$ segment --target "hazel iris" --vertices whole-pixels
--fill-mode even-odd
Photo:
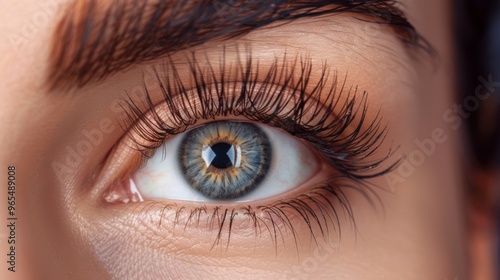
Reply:
[[[237,198],[246,194],[257,187],[263,180],[269,169],[272,158],[271,146],[267,136],[257,125],[247,122],[220,121],[207,124],[188,131],[182,141],[179,152],[180,165],[185,178],[193,188],[209,198],[218,199],[228,199]]]

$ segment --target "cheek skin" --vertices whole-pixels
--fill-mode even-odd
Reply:
[[[2,268],[0,272],[0,279],[36,279],[41,277],[51,279],[68,279],[68,275],[73,275],[72,279],[85,278],[101,279],[107,276],[99,267],[80,239],[74,237],[72,230],[79,222],[68,219],[72,214],[66,212],[68,199],[64,190],[72,184],[71,180],[60,181],[51,168],[51,163],[55,160],[64,160],[53,155],[72,141],[68,139],[63,146],[51,146],[55,138],[63,138],[67,135],[58,131],[58,121],[66,104],[56,96],[46,97],[43,87],[45,63],[44,58],[48,56],[48,45],[50,24],[49,20],[33,25],[31,21],[34,15],[40,12],[40,2],[27,0],[6,3],[2,1],[0,11],[2,19],[0,23],[0,49],[2,54],[0,58],[0,130],[0,141],[2,145],[0,152],[0,160],[2,168],[0,175],[2,182],[7,182],[3,168],[9,165],[15,165],[17,171],[16,188],[18,226],[16,240],[17,257],[15,274],[6,270],[2,259]],[[1,208],[0,217],[5,221],[6,200],[2,189],[0,204]],[[4,225],[0,231],[2,243],[1,247],[2,257],[4,252]]]

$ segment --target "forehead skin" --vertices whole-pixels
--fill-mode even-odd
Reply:
[[[50,147],[65,137],[58,126],[57,117],[66,116],[65,108],[74,108],[77,101],[81,112],[95,109],[96,98],[85,101],[81,99],[75,100],[43,93],[44,79],[50,47],[51,31],[55,24],[55,7],[36,0],[0,1],[0,132],[0,142],[3,146],[0,150],[1,181],[6,182],[6,166],[14,164],[18,167],[18,216],[28,222],[18,229],[19,248],[18,271],[14,278],[1,266],[0,279],[31,279],[36,272],[34,262],[45,257],[53,262],[45,272],[61,277],[84,278],[92,273],[96,278],[107,274],[93,267],[99,266],[83,239],[73,240],[70,235],[54,238],[60,230],[75,225],[53,222],[65,215],[66,209],[59,199],[43,192],[51,189],[55,181],[45,180],[51,171],[50,164],[43,161],[47,151],[56,151],[59,147]],[[320,259],[314,278],[332,276],[336,279],[446,279],[465,279],[464,251],[459,244],[464,244],[461,213],[462,201],[457,162],[457,136],[450,131],[448,141],[418,169],[418,175],[410,178],[393,193],[381,194],[386,210],[386,218],[370,222],[369,208],[359,210],[359,225],[373,231],[360,231],[362,235],[357,247],[349,244],[349,239],[339,252]],[[400,128],[395,124],[395,137],[404,143],[413,143],[414,139],[429,137],[431,131],[442,123],[442,114],[453,102],[453,59],[449,1],[417,0],[401,1],[410,20],[421,34],[429,40],[439,55],[439,66],[431,73],[429,66],[405,58],[403,62],[415,64],[411,84],[417,85],[410,91],[414,96],[397,98],[405,112]],[[235,258],[233,264],[247,275],[256,275],[252,266],[244,266],[245,260]],[[47,251],[34,251],[27,244],[47,242],[39,245]],[[27,215],[36,212],[48,212],[35,221]],[[6,201],[2,195],[0,215],[6,215]],[[74,125],[83,125],[94,120],[81,120],[74,117]],[[65,217],[66,223],[79,223],[79,217]],[[293,41],[298,48],[308,48],[308,42]],[[372,72],[360,68],[356,75],[362,77]],[[382,67],[385,56],[372,57]],[[375,82],[366,82],[366,87],[385,87]],[[21,198],[38,196],[44,199],[32,199],[29,203]],[[0,243],[6,244],[3,227]],[[372,100],[382,106],[386,100]],[[39,204],[47,208],[36,210]],[[248,38],[259,37],[257,32]],[[30,241],[35,234],[40,238]],[[273,31],[265,36],[273,37]],[[402,148],[411,151],[412,146]],[[128,77],[132,71],[120,78]],[[377,77],[366,77],[373,81]],[[62,197],[71,195],[63,192]]]

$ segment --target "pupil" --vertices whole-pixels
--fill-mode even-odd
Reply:
[[[234,158],[234,153],[230,153],[231,148],[232,150],[232,145],[225,143],[220,142],[222,143],[217,143],[210,147],[215,157],[214,157],[210,164],[215,167],[221,169],[223,169],[228,168],[233,166]],[[232,155],[232,157],[229,156]]]

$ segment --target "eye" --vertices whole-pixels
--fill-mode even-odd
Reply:
[[[170,199],[195,201],[222,200],[252,201],[272,197],[290,190],[306,182],[317,174],[322,166],[314,152],[303,142],[283,131],[263,125],[250,122],[220,121],[199,126],[174,137],[163,144],[147,162],[145,166],[133,175],[132,179],[140,194],[146,199]]]
[[[233,230],[242,234],[236,240],[243,241],[250,229],[257,238],[268,236],[275,246],[280,235],[301,230],[309,231],[312,237],[319,234],[325,237],[330,228],[339,228],[340,221],[339,213],[345,213],[348,219],[354,218],[344,189],[357,190],[365,197],[370,198],[369,180],[390,172],[397,162],[387,161],[392,154],[389,146],[382,145],[387,134],[377,111],[368,112],[367,93],[339,83],[336,74],[323,67],[314,70],[310,61],[297,59],[290,63],[278,60],[270,64],[247,58],[229,65],[223,58],[219,69],[209,61],[192,61],[188,66],[189,72],[175,67],[176,63],[168,63],[159,71],[155,69],[156,77],[152,85],[144,84],[144,94],[135,98],[129,95],[124,104],[124,136],[112,153],[104,169],[100,192],[106,206],[122,215],[124,209],[135,209],[146,218],[145,222],[173,231],[179,223],[186,231],[191,228],[197,233],[203,226],[203,236],[217,234],[211,247],[216,246],[226,231],[228,245]],[[132,207],[120,205],[134,203]]]

